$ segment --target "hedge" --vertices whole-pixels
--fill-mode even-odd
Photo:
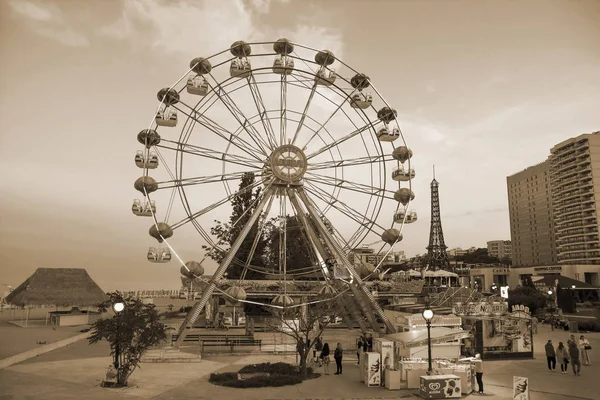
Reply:
[[[282,386],[299,384],[303,381],[298,367],[296,366],[284,363],[263,363],[261,364],[254,364],[245,366],[239,370],[239,373],[269,373],[269,376],[256,376],[241,380],[236,379],[238,374],[234,372],[216,373],[211,373],[208,381],[216,385],[237,388],[281,387]],[[313,372],[312,368],[307,368],[307,379],[317,378],[321,375]]]

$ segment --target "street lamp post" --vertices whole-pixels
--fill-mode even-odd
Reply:
[[[116,322],[116,337],[115,356],[114,365],[118,375],[119,365],[120,350],[119,345],[119,332],[120,318],[117,316],[125,309],[125,304],[122,302],[115,302],[112,307],[117,317]]]
[[[431,343],[431,336],[430,332],[431,326],[431,322],[433,318],[434,314],[432,310],[430,308],[429,304],[427,304],[425,309],[422,314],[427,326],[428,344],[428,370],[427,374],[430,375],[432,374],[432,364]]]

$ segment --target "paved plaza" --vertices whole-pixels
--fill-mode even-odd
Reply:
[[[113,398],[166,400],[171,399],[224,399],[367,399],[416,398],[414,390],[390,391],[383,388],[368,388],[359,382],[355,356],[346,355],[343,376],[329,375],[306,381],[298,385],[275,388],[235,389],[216,386],[208,383],[208,375],[213,372],[236,371],[244,365],[253,363],[281,361],[295,363],[295,355],[208,355],[199,363],[176,364],[172,363],[144,364],[134,374],[130,380],[130,387],[121,389],[110,389],[98,387],[111,360],[107,342],[90,346],[83,340],[76,343],[0,370],[0,399],[102,399]],[[539,334],[535,336],[535,360],[487,361],[484,367],[485,395],[471,394],[468,398],[511,399],[513,375],[530,377],[530,399],[564,400],[569,399],[598,399],[596,381],[600,375],[600,360],[596,360],[592,352],[593,366],[583,366],[581,377],[547,371],[543,345],[550,337],[556,345],[559,341],[566,341],[571,332],[553,331],[546,327],[541,327]],[[600,334],[591,332],[588,336],[594,349],[600,348]]]

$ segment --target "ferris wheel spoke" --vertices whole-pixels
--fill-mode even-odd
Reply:
[[[268,156],[268,152],[269,146],[262,137],[256,130],[253,125],[249,124],[248,119],[238,106],[229,95],[229,94],[219,82],[210,73],[209,75],[216,84],[214,91],[221,102],[228,110],[252,140],[259,148],[262,153],[266,156]]]
[[[190,108],[188,113],[175,105],[173,107],[184,114],[197,123],[198,123],[224,140],[229,142],[236,147],[249,155],[253,158],[260,161],[261,160],[256,154],[261,153],[264,152],[255,147],[245,140],[234,134],[206,116],[192,108]]]
[[[268,139],[269,141],[269,148],[274,149],[277,145],[277,144],[273,127],[269,118],[264,118],[267,117],[267,111],[258,85],[255,78],[254,74],[252,73],[248,79],[248,85],[252,94],[253,99]]]
[[[231,201],[238,193],[243,192],[251,191],[260,185],[264,184],[264,180],[259,180],[235,193],[233,193],[222,199],[214,203],[195,213],[192,213],[188,203],[187,211],[190,215],[179,222],[175,223],[170,227],[174,230],[184,225],[189,222],[195,222],[197,218]],[[187,202],[187,196],[186,198],[186,204]],[[180,187],[180,192],[182,189]]]
[[[394,192],[386,189],[369,185],[362,183],[353,182],[346,179],[341,179],[328,176],[322,175],[307,171],[304,178],[308,181],[353,191],[363,194],[380,197],[392,200],[394,199]]]
[[[373,221],[368,218],[362,213],[339,199],[339,197],[332,200],[327,200],[329,194],[321,188],[311,183],[307,182],[305,189],[310,192],[328,205],[347,215],[360,224],[363,225],[367,222],[372,223],[376,226],[385,231],[385,229],[374,221]],[[311,188],[307,189],[307,185]]]
[[[302,129],[307,113],[309,109],[317,87],[317,81],[316,78],[312,86],[310,94],[306,103],[300,120],[297,127],[293,138],[291,142],[291,144],[295,144],[295,142],[301,129]]]
[[[282,74],[280,82],[280,141],[279,146],[285,145],[287,132],[287,87],[288,83],[287,80],[288,74]]]
[[[227,174],[221,174],[209,176],[187,178],[158,182],[157,183],[159,189],[171,188],[179,186],[186,186],[206,184],[218,182],[230,181],[235,180],[240,180],[245,173],[250,172],[261,172],[258,169],[254,171],[235,172]]]
[[[309,164],[308,168],[308,172],[317,170],[330,169],[340,167],[350,167],[358,165],[369,164],[380,162],[386,162],[394,160],[391,154],[378,154],[378,155],[359,157],[351,159],[337,160],[332,160],[324,162]]]
[[[339,234],[339,230],[337,236],[331,235],[330,236],[345,245],[345,247],[351,249],[354,242],[358,242],[358,238],[361,236],[365,229],[369,231],[373,232],[371,228],[364,223],[365,217],[361,215],[357,216],[351,215],[348,217],[358,223],[362,228],[357,230],[347,242],[344,238],[343,235]],[[316,198],[324,202],[327,202],[320,195],[310,190],[306,186],[302,188],[304,189],[305,197],[310,203],[311,207],[313,207],[319,214],[324,216],[324,213],[315,201],[306,196],[307,193]],[[343,211],[341,208],[334,205],[333,207],[343,214],[347,215],[347,211]]]
[[[336,140],[333,142],[323,147],[311,154],[307,156],[308,160],[332,148],[337,146],[346,141],[349,140],[365,131],[375,127],[375,125],[381,120],[377,120],[371,121],[365,125],[357,129],[345,136]]]
[[[258,161],[253,159],[249,159],[239,155],[217,151],[198,146],[188,144],[172,140],[162,139],[160,144],[156,145],[156,147],[180,152],[192,155],[239,165],[246,167],[259,169],[264,163],[264,161]],[[173,145],[173,147],[165,145],[164,143],[168,143]]]

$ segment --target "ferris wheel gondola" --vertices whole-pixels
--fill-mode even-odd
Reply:
[[[154,221],[148,233],[164,247],[150,247],[147,258],[153,262],[167,262],[174,258],[186,272],[185,276],[199,278],[200,268],[190,269],[171,244],[187,229],[195,232],[203,247],[219,264],[211,282],[183,325],[196,318],[227,271],[235,267],[241,272],[222,294],[233,301],[249,302],[243,283],[248,273],[277,276],[281,283],[281,293],[259,304],[284,310],[304,304],[287,294],[287,281],[308,274],[323,281],[328,289],[319,291],[319,296],[340,296],[340,290],[332,288],[335,282],[349,282],[389,327],[394,328],[361,281],[378,271],[358,272],[348,260],[347,253],[368,238],[377,238],[389,252],[403,237],[403,225],[416,221],[416,214],[407,210],[414,197],[411,182],[415,175],[409,163],[413,153],[406,145],[397,120],[397,112],[386,102],[367,76],[353,69],[327,50],[318,50],[283,39],[270,43],[233,42],[228,52],[192,59],[189,71],[173,85],[157,92],[159,103],[150,127],[140,132],[137,139],[145,148],[136,154],[135,164],[145,172],[133,185],[145,198],[135,201],[132,210],[135,215],[152,217]],[[236,232],[235,240],[225,242],[209,228],[216,218],[223,220],[231,215],[231,203],[243,197],[246,201],[228,227]],[[270,250],[271,265],[256,265],[255,254],[262,236],[269,234],[279,247]],[[300,269],[286,255],[291,242],[304,245],[310,262]],[[237,189],[240,179],[248,179],[248,185]],[[240,249],[245,239],[250,241],[242,254]],[[158,216],[156,202],[166,214]]]

